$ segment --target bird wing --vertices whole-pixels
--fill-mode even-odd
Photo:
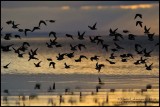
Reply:
[[[40,20],[39,24],[39,28],[42,23],[45,25],[47,25],[45,21],[41,20]]]
[[[93,28],[95,28],[97,23],[97,21],[93,26]]]

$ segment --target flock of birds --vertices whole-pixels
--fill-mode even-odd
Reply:
[[[112,51],[112,52],[109,58],[111,58],[105,60],[111,64],[115,64],[117,63],[110,60],[111,59],[115,59],[117,56],[114,55],[114,52],[121,50],[124,50],[124,47],[120,46],[116,41],[120,41],[119,38],[124,39],[123,35],[117,32],[118,28],[114,30],[113,31],[110,27],[109,33],[110,32],[109,36],[113,37],[114,45],[117,47],[110,50]],[[143,50],[143,47],[139,44],[135,44],[135,51],[139,54],[143,55],[140,59],[133,63],[136,65],[142,64],[146,64],[145,65],[146,70],[152,70],[152,67],[153,63],[151,64],[147,64],[146,62],[147,58],[145,57],[151,57],[151,52],[154,50],[148,51],[145,47]],[[42,24],[46,26],[47,26],[47,22],[51,23],[55,23],[55,20],[40,20],[38,26],[32,28],[34,29],[20,29],[19,26],[21,24],[15,24],[15,21],[9,20],[11,21],[7,21],[6,24],[11,25],[13,29],[18,29],[18,32],[23,32],[26,37],[28,32],[33,32],[41,29]],[[23,42],[23,44],[18,48],[16,49],[12,46],[15,44],[5,45],[7,46],[1,45],[1,50],[4,52],[8,52],[13,50],[9,49],[11,48],[11,46],[14,51],[18,56],[18,57],[23,58],[23,55],[27,53],[26,52],[30,46],[31,45],[27,42]],[[70,45],[70,50],[73,52],[69,53],[59,53],[57,57],[56,55],[57,60],[62,61],[60,60],[66,59],[63,57],[67,56],[68,58],[72,58],[74,57],[74,53],[78,50],[87,49],[87,47],[83,44],[78,44],[74,46],[71,43]],[[98,45],[101,44],[103,49],[107,52],[108,52],[108,49],[109,45],[104,43],[104,40],[100,38],[103,36],[89,36],[90,42]],[[57,39],[56,32],[51,31],[49,34],[49,37],[53,36],[54,38],[55,39],[50,39],[49,43],[47,42],[46,41],[46,46],[49,48],[53,48],[53,46],[57,47],[62,47],[62,45],[61,44],[57,42]],[[99,73],[104,66],[105,68],[105,65],[103,64],[99,64],[98,61],[100,56],[95,55],[90,58],[91,61],[97,61],[95,68]],[[38,48],[37,49],[28,51],[29,58],[28,61],[33,60],[38,60],[40,59],[36,57]],[[144,35],[145,33],[148,37],[149,42],[150,41],[154,41],[154,37],[155,33],[150,33],[150,28],[147,28],[145,25],[144,28]],[[125,54],[120,55],[122,63],[123,62],[127,62],[127,58],[131,57],[132,58],[133,58],[133,54],[129,53]],[[123,30],[123,34],[124,33],[128,34],[128,39],[131,40],[135,40],[135,35],[128,32],[130,31],[127,30]],[[1,38],[3,37],[4,40],[11,40],[12,34],[10,33],[6,33],[5,35],[1,34]],[[84,36],[86,32],[82,32],[78,31],[78,38],[79,40],[83,40],[85,39]],[[48,61],[50,61],[49,63],[49,67],[51,67],[52,66],[55,70],[55,66],[56,64],[51,58],[47,58]],[[86,57],[88,56],[82,55],[80,55],[78,59],[75,59],[75,62],[81,62],[83,58],[84,59],[90,59]],[[97,30],[97,22],[92,26],[88,26],[89,29],[92,30]],[[138,26],[143,27],[142,23],[144,23],[141,21],[136,21],[136,26]],[[35,67],[41,67],[41,62],[43,61],[38,61],[40,62],[34,63]],[[69,34],[66,34],[65,36],[74,40],[74,39],[73,35]],[[136,18],[138,17],[142,19],[142,15],[140,14],[136,14],[134,19],[138,19]],[[65,68],[68,69],[72,66],[66,63],[64,63]],[[3,66],[6,70],[11,63],[11,62]],[[14,37],[17,38],[21,39],[21,36],[16,34]],[[158,46],[159,44],[160,43],[156,43],[155,46]],[[2,32],[3,28],[3,26],[1,29]]]
[[[39,59],[37,56],[38,54],[37,55],[38,48],[34,49],[36,50],[30,49],[31,50],[27,49],[32,46],[27,42],[23,42],[21,46],[18,48],[13,47],[14,45],[15,44],[5,45],[5,46],[1,44],[1,51],[5,52],[9,52],[13,49],[15,53],[16,53],[18,57],[23,58],[23,55],[27,53],[28,51],[28,61],[33,60],[37,60],[38,62],[34,63],[35,67],[41,67],[41,63],[42,61],[38,61]],[[151,52],[153,52],[153,50],[149,51],[145,48],[144,48],[139,44],[135,43],[135,52],[139,55],[141,55],[141,58],[135,61],[134,64],[137,65],[144,64],[146,70],[152,70],[153,63],[149,64],[147,64],[148,57],[151,57]],[[119,39],[124,39],[123,35],[117,32],[118,28],[116,29],[110,29],[109,32],[110,32],[109,36],[113,38],[114,44],[116,48],[111,49],[112,52],[109,58],[105,60],[110,64],[115,64],[117,63],[111,60],[117,59],[115,58],[119,56],[114,55],[116,51],[122,50],[126,49],[115,42],[121,40]],[[46,26],[47,26],[48,21],[50,23],[55,23],[55,20],[40,20],[38,26],[32,28],[34,29],[20,29],[19,26],[21,24],[15,24],[15,21],[10,20],[10,21],[5,22],[9,25],[13,25],[12,26],[13,29],[18,30],[18,32],[24,33],[25,36],[28,36],[28,32],[34,32],[41,29],[42,24]],[[87,49],[87,47],[83,44],[78,44],[74,46],[75,45],[70,44],[70,50],[73,52],[69,53],[58,53],[57,57],[55,58],[59,61],[65,60],[65,57],[71,58],[75,58],[74,57],[75,52],[79,50],[79,51]],[[100,56],[96,55],[89,58],[88,57],[84,55],[80,55],[78,59],[74,59],[75,63],[80,62],[84,59],[94,61],[96,61],[95,69],[100,73],[101,69],[105,67],[105,65],[101,63],[98,62]],[[104,49],[107,53],[109,51],[108,49],[109,45],[104,43],[104,41],[101,37],[103,36],[89,36],[89,38],[90,42],[94,44],[101,45],[103,50]],[[50,41],[46,43],[46,47],[49,48],[54,48],[54,46],[58,48],[63,46],[61,44],[57,42],[57,39],[56,32],[51,31],[48,36],[51,37],[52,35],[55,39],[50,39]],[[155,33],[150,33],[150,29],[145,26],[144,27],[144,32],[147,36],[149,41],[154,41],[154,37]],[[129,57],[130,58],[134,58],[134,55],[130,53],[125,53],[127,54],[121,54],[120,56],[121,58],[121,62],[127,62]],[[123,33],[128,34],[128,39],[131,40],[135,40],[135,35],[130,33],[128,30],[123,30]],[[1,34],[1,38],[5,40],[11,40],[12,34],[10,33],[6,33],[5,35]],[[103,84],[104,86],[104,83],[99,76],[98,79],[98,84],[100,84],[96,86],[96,93],[100,89]],[[56,67],[56,63],[51,59],[53,58],[46,58],[49,62],[49,67],[52,67],[54,70]],[[85,40],[84,36],[86,32],[82,32],[78,31],[78,39],[81,40]],[[55,85],[54,81],[53,85],[49,86],[48,92],[52,92],[56,89]],[[97,22],[92,26],[87,27],[91,30],[97,30]],[[74,36],[70,34],[66,34],[65,36],[70,39],[74,41]],[[136,26],[140,26],[142,28],[143,26],[142,21],[136,21]],[[73,65],[70,65],[65,62],[64,64],[64,68],[69,69]],[[34,88],[35,89],[40,89],[42,84],[38,83],[37,83]],[[140,14],[136,14],[134,19],[138,19],[136,18],[138,17],[142,19],[142,15]],[[8,69],[11,62],[3,66],[4,69]],[[22,39],[21,36],[17,34],[13,36],[16,38]],[[66,93],[70,92],[70,88],[66,88],[64,93]],[[8,89],[4,90],[4,93],[9,93]],[[60,95],[60,101],[63,102],[62,95]],[[159,46],[159,43],[156,43],[154,47]],[[1,30],[2,32],[3,28],[2,26]],[[80,93],[80,96],[82,96],[82,93]]]

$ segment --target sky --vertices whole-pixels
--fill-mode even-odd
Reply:
[[[19,28],[27,28],[32,29],[33,27],[38,25],[40,19],[41,20],[45,20],[49,19],[56,20],[56,22],[52,24],[48,24],[47,26],[42,26],[41,30],[37,32],[46,32],[50,31],[61,32],[66,32],[64,33],[70,32],[85,31],[89,31],[88,25],[93,25],[96,21],[97,23],[97,34],[108,34],[110,28],[114,28],[112,29],[120,28],[117,30],[121,31],[125,29],[128,29],[131,33],[142,34],[144,33],[143,28],[137,27],[136,26],[136,21],[138,20],[143,21],[143,25],[149,27],[151,27],[151,32],[155,32],[157,36],[158,34],[159,36],[159,2],[157,1],[1,1],[1,27],[4,27],[3,31],[9,32],[14,30],[4,22],[10,20],[14,20],[16,24],[20,24]],[[138,18],[134,21],[134,17],[136,13],[139,13],[143,15],[142,19]]]

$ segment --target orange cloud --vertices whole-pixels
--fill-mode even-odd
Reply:
[[[64,10],[70,10],[70,6],[62,6],[61,9]]]
[[[119,7],[122,9],[132,9],[133,10],[141,8],[152,8],[154,6],[151,4],[141,4],[137,5],[123,5]]]

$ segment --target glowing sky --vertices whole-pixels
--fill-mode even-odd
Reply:
[[[40,31],[44,32],[53,30],[57,32],[77,32],[78,30],[83,31],[87,31],[89,30],[87,26],[94,24],[96,21],[98,29],[97,34],[107,34],[110,28],[119,28],[119,30],[127,29],[138,34],[143,34],[143,29],[138,28],[135,26],[136,22],[137,21],[133,19],[136,13],[140,13],[143,15],[143,19],[136,19],[138,20],[142,20],[144,25],[151,27],[151,32],[155,32],[158,36],[159,34],[159,2],[157,1],[96,1],[92,2],[86,1],[78,1],[74,2],[70,1],[39,1],[41,2],[35,1],[2,1],[1,4],[1,26],[4,27],[4,31],[12,31],[12,30],[5,22],[8,20],[15,20],[15,22],[21,24],[20,27],[23,28],[34,28],[32,27],[38,25],[39,20],[53,19],[56,20],[56,23],[48,25],[47,27],[43,27]]]

